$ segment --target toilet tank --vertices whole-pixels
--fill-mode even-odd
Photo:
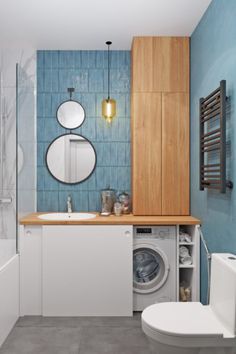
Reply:
[[[234,335],[236,332],[236,255],[227,253],[223,253],[221,254],[212,254],[211,267],[210,297],[210,305],[215,314],[225,327]]]

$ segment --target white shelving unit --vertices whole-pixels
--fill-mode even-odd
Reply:
[[[200,295],[199,297],[200,288],[199,283],[200,285],[199,277],[200,279],[200,252],[199,233],[197,225],[178,225],[177,228],[177,300],[181,302],[180,295],[180,287],[183,282],[190,288],[191,295],[190,296],[190,301],[199,301]],[[184,246],[188,248],[190,256],[192,257],[192,264],[188,265],[181,264],[179,258],[179,250],[180,246]],[[182,230],[191,236],[191,242],[180,242],[179,240],[180,230]]]

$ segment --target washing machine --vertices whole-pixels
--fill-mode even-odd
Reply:
[[[177,279],[177,251],[176,226],[134,226],[134,232],[133,255],[133,275],[134,311],[141,311],[149,305],[161,302],[177,301],[177,295],[176,285]]]

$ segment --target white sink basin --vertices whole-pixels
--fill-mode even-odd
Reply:
[[[96,215],[95,214],[87,213],[49,213],[45,214],[42,214],[37,217],[43,220],[60,221],[76,221],[90,219],[95,218]]]

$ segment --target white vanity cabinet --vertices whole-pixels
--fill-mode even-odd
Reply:
[[[37,275],[38,283],[35,288],[41,287],[42,300],[41,315],[46,316],[132,316],[133,306],[132,267],[132,226],[117,226],[109,225],[105,226],[75,225],[41,226],[41,242],[33,244],[39,247],[41,258],[35,250],[38,259],[31,259],[32,267],[38,269],[41,262],[41,278]],[[24,260],[24,279],[28,277],[24,282],[26,287],[30,288],[30,276],[35,284],[37,279],[33,279],[32,270],[28,270]],[[24,247],[30,238],[29,227],[24,231]],[[31,314],[32,307],[27,308],[27,301],[23,301],[25,304],[22,315]],[[23,296],[27,298],[26,290],[22,290]],[[33,290],[34,299],[38,291]],[[22,250],[22,256],[26,251]]]

